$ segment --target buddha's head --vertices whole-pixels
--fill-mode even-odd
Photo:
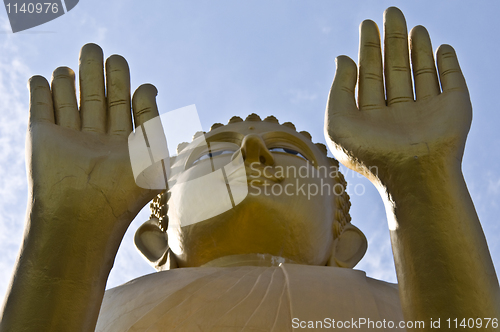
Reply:
[[[326,265],[353,268],[363,256],[367,247],[367,241],[362,232],[350,223],[349,208],[349,197],[345,191],[346,183],[338,168],[338,161],[328,157],[326,147],[322,144],[313,144],[308,132],[297,132],[294,125],[290,123],[279,124],[278,120],[271,116],[263,120],[253,113],[244,120],[234,116],[227,125],[215,124],[204,137],[210,149],[190,149],[179,178],[182,183],[199,178],[230,163],[238,156],[244,164],[247,176],[248,194],[240,203],[211,218],[184,226],[180,220],[183,213],[199,208],[204,203],[191,192],[193,186],[185,186],[160,194],[151,205],[153,213],[150,220],[138,229],[135,238],[136,245],[146,258],[159,270],[177,267],[248,265],[273,265],[285,262],[312,265]]]

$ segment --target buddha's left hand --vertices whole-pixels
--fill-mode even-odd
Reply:
[[[408,38],[405,19],[400,10],[393,7],[386,10],[384,20],[384,68],[382,64],[382,56],[378,26],[371,20],[364,21],[361,26],[358,76],[355,62],[346,56],[337,57],[337,70],[328,101],[325,126],[325,133],[334,156],[346,166],[362,173],[375,182],[389,186],[415,167],[431,165],[460,165],[472,117],[472,109],[465,80],[462,74],[454,49],[448,45],[441,45],[437,51],[437,71],[429,35],[424,27],[418,26],[412,29]],[[358,104],[355,100],[355,86],[359,81]]]

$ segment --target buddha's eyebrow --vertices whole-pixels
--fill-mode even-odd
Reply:
[[[216,141],[225,142],[232,142],[237,144],[240,145],[244,137],[241,133],[232,131],[223,131],[225,132],[218,133],[211,136],[205,137],[207,142],[218,142]]]
[[[262,134],[263,141],[275,140],[279,141],[280,139],[285,140],[289,144],[291,144],[302,150],[306,153],[314,157],[314,154],[308,145],[299,138],[287,132],[283,131],[273,131],[266,133]],[[235,131],[225,131],[206,137],[206,142],[232,142],[240,145],[245,135]]]
[[[264,134],[263,137],[265,141],[274,140],[278,141],[281,139],[286,140],[286,143],[291,144],[295,146],[300,149],[304,153],[305,153],[307,158],[317,163],[315,155],[311,149],[308,144],[305,143],[302,139],[295,136],[287,132],[281,131],[277,131]]]

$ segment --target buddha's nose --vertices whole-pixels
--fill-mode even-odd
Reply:
[[[271,153],[266,146],[264,140],[258,135],[254,134],[250,134],[245,136],[241,144],[241,150],[245,163],[249,165],[254,163],[258,163],[271,166],[274,165],[274,159]]]

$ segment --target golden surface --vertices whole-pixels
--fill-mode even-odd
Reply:
[[[382,55],[378,27],[371,21],[362,22],[358,76],[356,64],[346,56],[337,57],[337,69],[327,106],[325,130],[331,151],[340,162],[368,177],[379,190],[386,207],[398,278],[402,311],[406,320],[420,320],[479,317],[500,318],[500,293],[497,279],[480,224],[461,172],[461,160],[472,114],[468,91],[453,48],[445,44],[438,48],[436,69],[429,37],[424,27],[414,27],[408,39],[405,20],[398,8],[386,9],[384,20],[384,51]],[[140,209],[159,193],[138,188],[134,183],[127,152],[127,137],[132,129],[132,114],[136,126],[158,115],[155,101],[156,89],[150,85],[139,86],[131,101],[128,64],[121,56],[111,56],[106,62],[104,79],[102,50],[95,44],[83,46],[80,57],[80,112],[77,107],[73,71],[64,67],[54,70],[51,90],[47,81],[41,76],[32,77],[29,84],[31,95],[27,155],[30,194],[24,243],[3,310],[0,331],[90,331],[95,327],[103,298],[106,281],[120,242],[128,226]],[[181,278],[184,286],[169,286],[175,297],[154,298],[163,303],[159,308],[173,306],[175,301],[191,301],[197,284],[220,274],[225,282],[208,286],[211,292],[225,291],[226,296],[241,296],[243,288],[228,292],[232,273],[248,272],[254,278],[241,283],[241,287],[255,286],[249,296],[254,302],[259,300],[258,292],[281,290],[293,284],[296,289],[311,289],[312,300],[290,293],[271,296],[285,302],[283,312],[255,311],[251,327],[291,327],[290,314],[285,308],[301,308],[303,315],[313,317],[335,303],[359,303],[339,313],[356,317],[368,312],[367,306],[381,301],[394,309],[386,311],[375,304],[380,317],[387,317],[399,307],[398,301],[383,291],[390,285],[380,283],[359,294],[360,287],[374,282],[358,278],[362,272],[338,268],[355,266],[366,250],[366,238],[346,218],[346,200],[340,201],[331,196],[267,196],[249,195],[242,204],[216,217],[188,226],[168,229],[168,244],[161,242],[162,230],[154,221],[139,232],[136,240],[153,262],[165,255],[169,270],[150,278]],[[286,142],[318,167],[331,164],[320,147],[313,145],[307,135],[298,133],[288,124],[281,125],[252,116],[246,121],[232,121],[230,125],[214,128],[206,138],[218,136],[239,145],[248,167],[254,162],[258,167],[288,165],[298,167],[306,162],[298,156],[270,152],[273,144]],[[233,309],[240,313],[225,323],[226,330],[241,330],[249,311],[259,309],[255,302],[241,306],[222,297],[209,306],[213,316]],[[130,317],[147,308],[139,305],[159,282],[150,284],[146,279],[137,279],[123,290],[128,295]],[[169,200],[169,222],[174,223],[197,202],[190,201],[190,192],[173,192]],[[156,325],[160,329],[177,324],[166,316],[155,316],[153,309],[147,319],[133,322],[139,330]],[[275,175],[258,180],[257,188],[267,183],[334,181],[332,177],[315,178],[281,177]],[[110,291],[100,321],[126,313],[121,302],[114,307],[109,301],[117,292]],[[186,170],[181,176],[189,179],[205,174],[201,163]],[[357,104],[354,95],[356,83],[360,85]],[[277,288],[269,285],[272,275],[276,276]],[[348,290],[342,295],[335,299],[335,291]],[[140,286],[141,293],[134,293],[133,285]],[[287,268],[296,271],[287,279]],[[216,162],[227,163],[226,155]],[[192,308],[204,304],[194,301]]]

